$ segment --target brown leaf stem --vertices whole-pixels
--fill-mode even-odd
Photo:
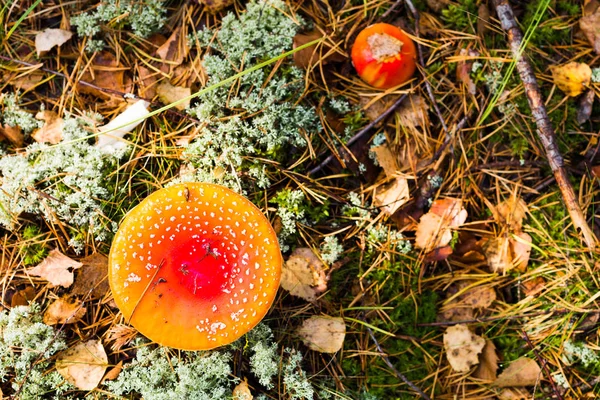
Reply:
[[[563,159],[557,144],[555,132],[550,120],[534,73],[528,61],[521,53],[523,35],[518,25],[511,7],[507,0],[493,0],[502,27],[507,33],[511,51],[516,60],[516,67],[522,80],[529,105],[537,127],[537,133],[545,151],[547,159],[560,190],[565,204],[575,227],[581,234],[587,246],[593,249],[598,243],[597,239],[588,224],[579,205],[572,186],[569,182]]]

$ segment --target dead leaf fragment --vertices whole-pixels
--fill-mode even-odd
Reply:
[[[576,117],[578,125],[581,125],[588,121],[592,113],[593,105],[595,97],[594,89],[589,89],[580,99]]]
[[[69,324],[79,322],[86,312],[86,308],[82,306],[83,303],[79,300],[68,297],[63,297],[56,300],[52,303],[50,305],[43,316],[43,321],[46,325]]]
[[[496,292],[493,287],[489,286],[477,286],[469,289],[459,297],[461,303],[465,304],[473,308],[477,308],[484,309],[488,307],[495,301],[497,297]]]
[[[156,92],[159,98],[163,103],[167,105],[175,102],[190,96],[191,94],[191,89],[172,85],[168,82],[161,82],[156,88]],[[189,107],[190,103],[189,99],[174,106],[179,110],[184,110]]]
[[[403,205],[407,203],[410,198],[410,192],[407,179],[403,177],[396,177],[391,183],[384,185],[380,188],[377,188],[374,194],[373,204],[381,209],[381,211],[388,215],[392,215]]]
[[[460,227],[466,221],[468,214],[466,210],[462,207],[462,199],[447,198],[434,201],[428,213],[422,216],[417,227],[415,242],[416,247],[423,249],[428,253],[434,249],[448,245],[452,239],[452,229]]]
[[[399,169],[397,160],[395,156],[386,142],[384,144],[372,147],[369,151],[373,152],[378,163],[383,169],[385,173],[388,178],[394,177]]]
[[[346,57],[334,50],[324,42],[318,44],[312,45],[293,54],[293,59],[296,66],[300,68],[306,69],[318,63],[325,65],[331,62],[339,62],[344,61]],[[300,33],[296,34],[293,39],[293,49],[315,40],[323,37],[322,33],[317,30],[313,30],[304,34]]]
[[[83,264],[82,268],[78,271],[71,293],[73,295],[89,296],[89,299],[95,299],[103,297],[109,291],[109,285],[107,277],[108,273],[108,258],[100,253],[95,253],[79,261]]]
[[[115,380],[119,375],[123,368],[123,362],[121,359],[121,361],[107,372],[102,379],[101,383],[102,382],[113,380]]]
[[[67,30],[59,29],[54,29],[48,28],[43,31],[38,33],[35,38],[35,46],[38,57],[44,54],[56,46],[60,46],[68,41],[72,37],[73,33]]]
[[[492,211],[496,221],[499,224],[508,226],[513,232],[517,232],[521,230],[524,219],[528,210],[526,204],[521,198],[511,197],[497,205]]]
[[[525,296],[533,296],[540,293],[544,289],[546,284],[546,280],[543,277],[539,276],[532,279],[526,281],[522,283],[522,289]]]
[[[49,281],[51,287],[61,286],[67,288],[71,286],[74,280],[73,271],[81,267],[82,263],[74,260],[61,253],[58,249],[53,249],[49,254],[40,264],[28,271],[30,275],[37,276]]]
[[[584,63],[572,62],[564,65],[551,67],[551,70],[554,82],[560,90],[562,90],[568,96],[575,97],[582,93],[590,83],[592,72],[590,67]]]
[[[32,136],[38,143],[43,143],[58,144],[62,139],[64,120],[58,116],[58,114],[49,110],[44,110],[37,113],[35,117],[36,119],[44,121],[44,125],[33,133]]]
[[[253,397],[250,390],[246,379],[243,380],[245,381],[240,382],[234,389],[232,394],[233,396],[233,400],[253,400]]]
[[[540,378],[541,369],[535,360],[525,357],[521,357],[510,364],[498,377],[493,385],[499,387],[521,387],[532,386],[536,384]]]
[[[5,138],[13,144],[18,147],[22,147],[24,143],[24,137],[19,126],[11,126],[7,124],[2,124],[4,125],[0,125],[0,139]]]
[[[34,299],[36,295],[35,290],[32,286],[28,286],[23,289],[18,291],[12,296],[11,301],[11,307],[22,306],[27,306]]]
[[[61,352],[57,355],[56,366],[57,371],[69,382],[81,390],[92,390],[96,388],[102,379],[109,363],[103,346],[99,340],[91,340],[86,342],[81,342],[73,347]]]
[[[460,56],[467,58],[462,60],[457,63],[456,76],[459,82],[463,84],[467,90],[468,94],[475,95],[476,93],[476,85],[471,77],[471,73],[473,62],[466,57],[476,56],[479,54],[473,50],[461,49],[460,52]]]
[[[480,355],[480,362],[473,375],[473,376],[477,378],[485,381],[492,382],[496,380],[497,376],[498,363],[499,359],[496,350],[495,346],[491,340],[486,340],[485,345]]]
[[[297,248],[292,253],[289,258],[284,264],[282,270],[281,283],[281,287],[291,293],[292,295],[300,297],[308,301],[316,301],[317,295],[327,290],[327,285],[322,263],[310,248]]]
[[[175,29],[167,40],[156,51],[156,53],[160,59],[167,63],[172,67],[176,67],[182,63],[189,53],[190,49],[188,45],[186,35],[180,26]]]
[[[484,253],[486,257],[488,265],[493,272],[504,273],[514,268],[522,272],[526,271],[529,260],[532,247],[532,239],[530,235],[524,232],[520,232],[514,235],[502,235],[488,240],[484,247]]]
[[[417,127],[424,127],[430,124],[428,114],[429,107],[423,96],[416,94],[410,94],[397,109],[396,113],[400,121],[401,126],[413,129]]]
[[[526,389],[518,388],[507,388],[502,390],[499,396],[499,400],[529,400],[533,397]]]
[[[485,346],[485,339],[471,332],[466,325],[458,324],[460,325],[451,326],[447,328],[443,336],[443,340],[447,358],[453,370],[460,372],[468,372],[471,368],[479,363],[478,355]]]
[[[580,27],[583,32],[592,46],[596,54],[600,54],[600,7],[598,7],[592,14],[583,16],[579,21]]]
[[[338,351],[342,348],[344,342],[346,331],[346,327],[343,318],[338,318],[326,316],[313,316],[303,322],[302,326],[296,331],[307,347],[312,350],[324,353],[334,353]]]
[[[525,272],[527,268],[532,248],[532,237],[528,234],[524,232],[520,232],[511,237],[510,242],[512,249],[513,260],[512,261],[514,268],[521,272]]]
[[[82,84],[78,84],[79,92],[91,94],[101,98],[106,98],[117,97],[121,102],[122,98],[120,93],[128,93],[130,88],[125,77],[125,70],[129,69],[120,64],[112,53],[104,51],[95,55],[92,65],[82,75],[81,80],[92,84],[97,87],[93,87]],[[99,88],[108,89],[117,93],[110,93],[97,89]]]

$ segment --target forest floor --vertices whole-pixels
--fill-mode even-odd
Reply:
[[[514,65],[515,37],[504,30],[495,8],[501,1],[472,0],[256,1],[165,1],[1,1],[0,6],[0,301],[0,387],[5,398],[67,398],[224,399],[228,398],[299,399],[472,399],[595,398],[600,394],[599,257],[600,133],[600,3],[595,0],[517,0],[509,3],[524,39],[520,49],[540,88],[522,79],[523,65]],[[192,352],[163,348],[144,339],[117,308],[106,278],[111,241],[125,215],[151,193],[179,182],[213,182],[243,193],[268,217],[278,236],[284,258],[282,286],[260,328],[231,345],[211,351]],[[375,89],[358,78],[349,55],[358,33],[364,28],[380,21],[402,28],[417,44],[417,70],[412,80],[388,89]],[[547,119],[531,111],[532,104],[547,109]]]

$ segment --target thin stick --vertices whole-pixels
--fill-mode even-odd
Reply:
[[[546,156],[560,190],[565,204],[575,227],[581,234],[588,247],[592,249],[596,247],[598,243],[597,239],[588,224],[578,203],[572,186],[569,181],[564,165],[564,161],[556,143],[555,131],[550,121],[532,68],[520,51],[523,38],[523,34],[518,26],[513,12],[508,0],[494,0],[496,10],[503,29],[507,32],[511,51],[516,60],[516,67],[524,86],[529,105],[537,127],[537,134],[545,150]]]
[[[556,385],[548,369],[546,360],[541,357],[525,331],[526,330],[522,330],[523,336],[529,347],[530,347],[539,363],[542,365],[542,368],[547,377],[550,382],[553,391],[555,395],[559,400],[563,400],[563,398],[558,390]]]
[[[383,113],[357,133],[346,143],[346,146],[350,146],[371,130],[374,126],[386,119],[390,114],[398,108],[403,101],[408,95],[404,94]],[[314,168],[309,171],[306,175],[309,176],[314,174],[320,171],[332,161],[334,160],[335,156],[333,153],[322,162]]]
[[[375,337],[373,331],[369,327],[365,327],[367,330],[377,349],[380,354],[380,356],[389,368],[393,371],[396,376],[400,379],[414,391],[422,398],[427,400],[431,400],[429,396],[425,393],[395,368],[385,353],[382,349],[379,343]]]

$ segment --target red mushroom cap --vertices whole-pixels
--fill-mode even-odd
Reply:
[[[205,350],[231,343],[252,329],[265,315],[272,304],[278,288],[283,260],[275,232],[261,211],[244,197],[222,186],[204,183],[185,183],[159,190],[149,196],[126,215],[114,239],[109,258],[109,280],[115,302],[127,320],[143,334],[159,344],[184,350]]]

